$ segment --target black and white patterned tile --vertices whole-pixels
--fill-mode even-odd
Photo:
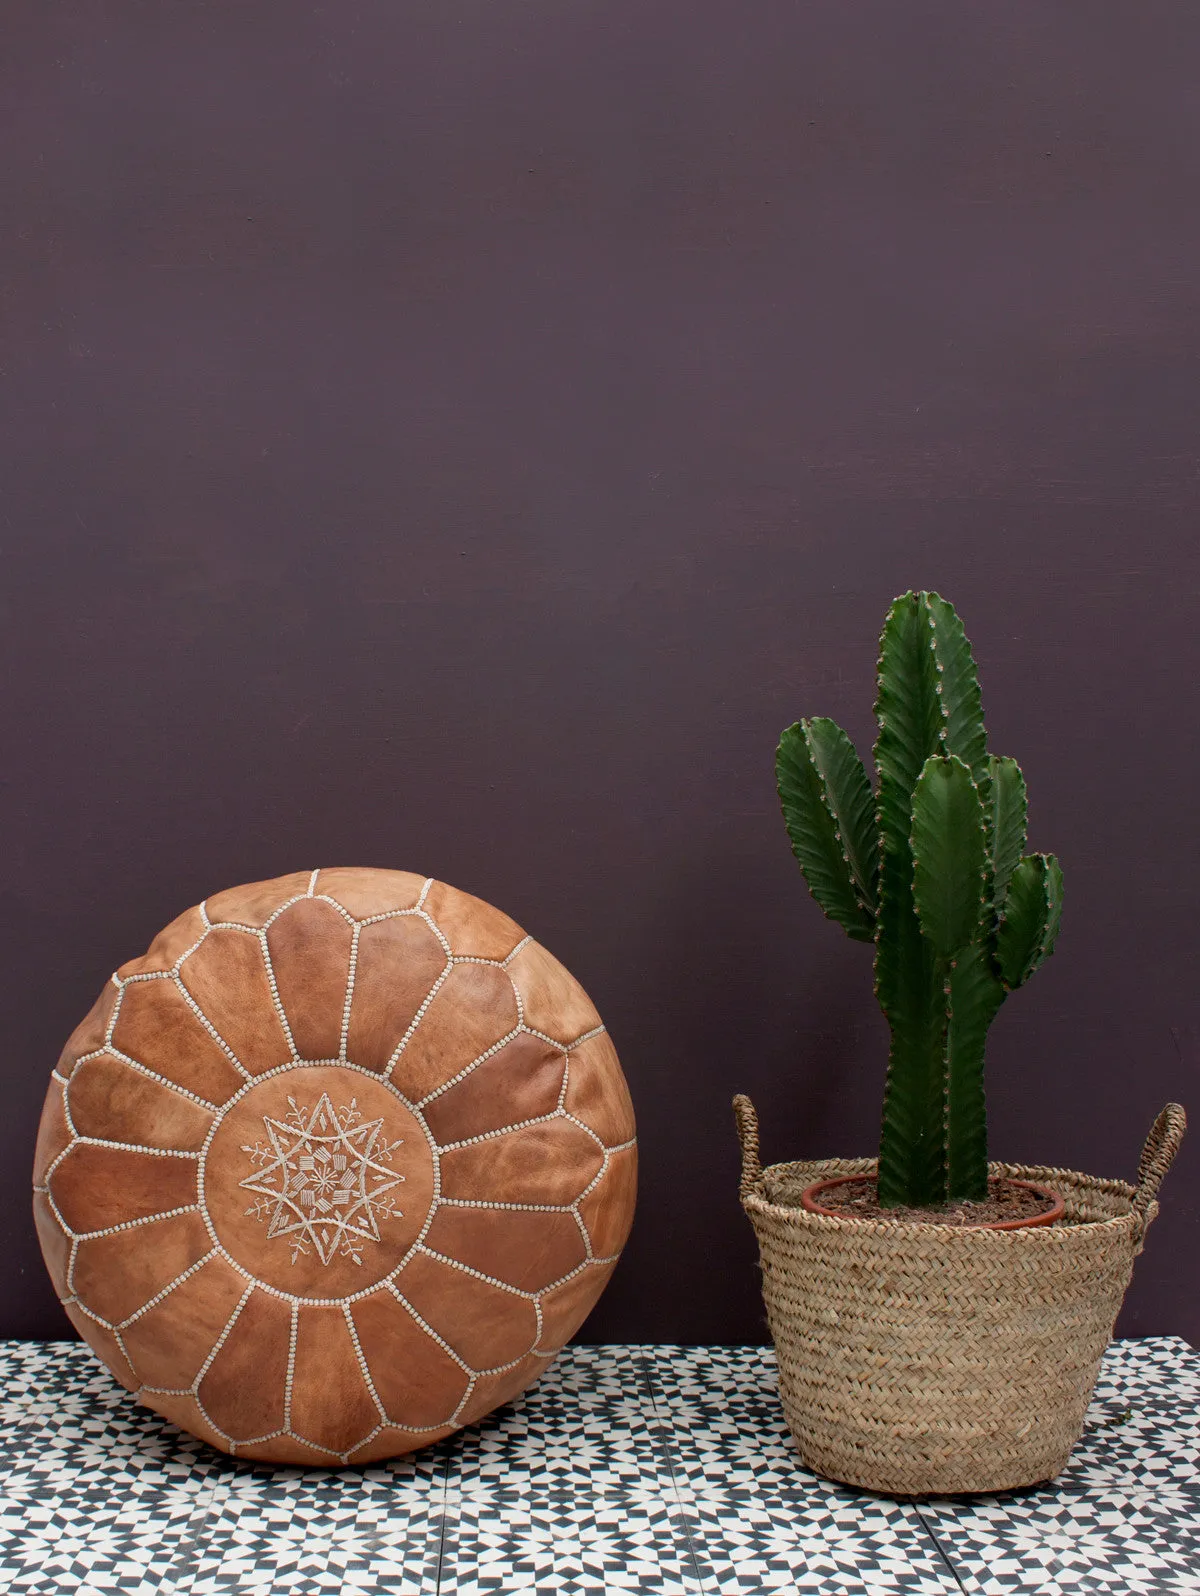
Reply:
[[[574,1500],[536,1498],[499,1505],[479,1497],[465,1496],[452,1504],[447,1515],[439,1596],[504,1596],[513,1591],[540,1591],[596,1596],[612,1591],[638,1593],[642,1596],[699,1596],[704,1588],[698,1579],[680,1509],[668,1499],[588,1498],[580,1492]]]
[[[18,1596],[328,1596],[503,1596],[527,1590],[565,1596],[726,1596],[778,1592],[834,1596],[1200,1596],[1200,1357],[1177,1338],[1116,1344],[1107,1356],[1082,1441],[1063,1476],[1054,1484],[998,1497],[911,1502],[871,1496],[820,1479],[801,1466],[782,1420],[770,1348],[586,1347],[568,1349],[523,1399],[423,1453],[357,1470],[275,1468],[224,1458],[135,1405],[79,1344],[0,1343],[0,1591]]]
[[[646,1349],[648,1381],[705,1588],[724,1593],[766,1591],[835,1592],[848,1596],[957,1596],[953,1575],[910,1504],[859,1493],[820,1478],[800,1464],[779,1407],[773,1355],[768,1347]]]
[[[945,1547],[963,1587],[972,1596],[1013,1596],[1034,1589],[1052,1596],[1122,1595],[1153,1596],[1200,1591],[1200,1360],[1185,1342],[1164,1338],[1159,1342],[1117,1343],[1107,1357],[1083,1434],[1064,1473],[1054,1483],[990,1498],[943,1500],[923,1504],[920,1511],[931,1533]]]

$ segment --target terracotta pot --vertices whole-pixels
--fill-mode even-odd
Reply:
[[[1012,1220],[953,1227],[965,1230],[1007,1230],[1024,1229],[1051,1224],[1062,1216],[1065,1210],[1064,1198],[1050,1188],[1030,1181],[1009,1177],[1007,1183],[1036,1193],[1052,1205],[1045,1212]],[[861,1175],[850,1175],[814,1182],[801,1192],[801,1203],[808,1212],[842,1219],[859,1217],[822,1205],[817,1194],[837,1186],[874,1178]],[[937,1223],[936,1218],[931,1218],[928,1223]]]

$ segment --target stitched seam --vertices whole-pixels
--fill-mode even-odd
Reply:
[[[367,1389],[383,1423],[389,1422],[387,1412],[376,1389],[360,1343],[356,1327],[348,1304],[343,1303],[343,1312],[361,1374]],[[378,1427],[374,1432],[358,1445],[365,1445],[378,1431]],[[350,1450],[358,1450],[357,1446]]]
[[[185,1281],[193,1275],[214,1256],[214,1252],[210,1250],[165,1286],[135,1312],[119,1322],[115,1323],[114,1328],[120,1332],[139,1319],[163,1300]]]
[[[344,1063],[347,1058],[348,1035],[351,1017],[351,1008],[355,985],[358,952],[361,927],[356,923],[353,928],[348,967],[346,988],[344,1001],[339,1043],[339,1060]]]
[[[448,1091],[470,1075],[476,1068],[505,1047],[523,1033],[518,1025],[494,1043],[455,1075],[422,1098],[417,1106],[423,1109],[428,1104]]]
[[[237,1321],[254,1288],[253,1285],[248,1285],[215,1341],[193,1382],[192,1388],[198,1399],[200,1386]]]
[[[280,996],[268,943],[266,928],[258,936],[273,1006],[285,1037],[290,1055],[294,1059],[299,1057],[291,1030]]]
[[[570,1042],[564,1042],[551,1036],[544,1032],[526,1024],[525,1029],[531,1034],[548,1043],[561,1052],[569,1053],[586,1042],[605,1032],[607,1028],[603,1023],[580,1035]]]
[[[213,1039],[247,1081],[254,1078],[237,1057],[231,1048],[220,1035],[204,1013],[184,983],[181,975],[177,969],[174,973],[174,980],[185,1001]]]
[[[199,1203],[195,1203],[159,1212],[92,1231],[74,1233],[79,1241],[98,1239],[151,1224],[187,1213],[199,1212]]]
[[[452,963],[448,960],[414,1015],[412,1020],[393,1053],[382,1075],[382,1079],[389,1080],[397,1062],[453,967]]]
[[[295,1360],[298,1331],[299,1302],[293,1301],[291,1305],[289,1343],[285,1380],[284,1403],[284,1432],[290,1432]]]
[[[127,1143],[89,1136],[77,1133],[71,1145],[99,1146],[115,1150],[128,1151],[156,1157],[168,1157],[199,1160],[200,1152],[168,1148],[161,1148],[140,1144]]]
[[[422,1329],[469,1375],[475,1372],[471,1367],[438,1332],[434,1330],[389,1279],[385,1284],[387,1288],[406,1309]]]
[[[77,1067],[96,1058],[113,1057],[139,1073],[214,1114],[220,1111],[221,1106],[206,1099],[148,1067],[110,1044],[104,1048],[83,1056],[77,1062]]]
[[[421,1245],[420,1250],[425,1256],[515,1296],[532,1301],[536,1300],[537,1294],[523,1290],[463,1263],[456,1259]]]
[[[571,1118],[556,1109],[549,1113],[502,1127],[476,1136],[445,1144],[439,1144],[439,1152],[445,1154],[468,1147],[537,1125],[546,1123],[559,1118]]]

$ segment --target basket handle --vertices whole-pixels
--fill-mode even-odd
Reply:
[[[759,1148],[759,1128],[757,1112],[750,1098],[742,1093],[733,1097],[733,1107],[736,1127],[742,1155],[742,1167],[739,1188],[739,1195],[743,1203],[761,1177],[762,1171]]]
[[[1186,1113],[1179,1103],[1168,1103],[1158,1115],[1147,1137],[1139,1159],[1137,1188],[1132,1203],[1133,1210],[1139,1216],[1143,1235],[1156,1211],[1155,1200],[1160,1184],[1170,1168],[1181,1144],[1187,1125]]]

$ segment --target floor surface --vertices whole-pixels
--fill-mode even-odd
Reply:
[[[770,1348],[569,1347],[531,1393],[485,1422],[423,1453],[354,1472],[255,1467],[217,1454],[134,1404],[80,1343],[0,1343],[0,1589],[5,1595],[135,1596],[474,1596],[523,1592],[715,1596],[719,1593],[805,1592],[831,1596],[1147,1596],[1200,1591],[1200,1358],[1182,1341],[1167,1338],[1116,1343],[1107,1357],[1084,1437],[1066,1473],[1054,1485],[999,1497],[912,1503],[874,1497],[819,1480],[800,1465],[781,1421]]]

